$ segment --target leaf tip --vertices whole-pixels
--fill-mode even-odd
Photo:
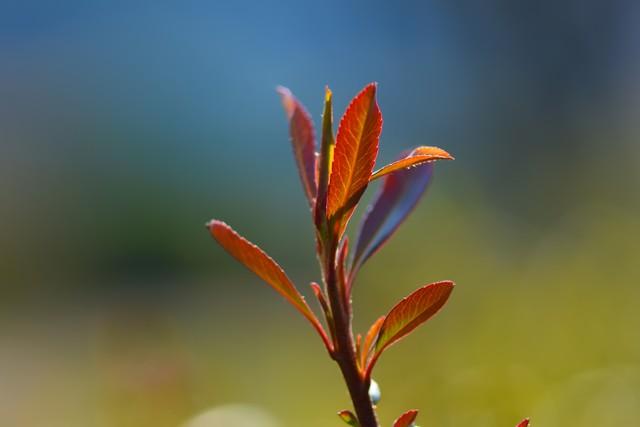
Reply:
[[[278,94],[282,96],[291,96],[292,94],[290,90],[286,87],[281,85],[277,85],[275,89]]]
[[[370,93],[372,98],[372,102],[376,102],[375,99],[378,86],[378,82],[372,82],[368,84],[367,84],[361,92],[362,94]]]
[[[415,155],[426,155],[433,156],[435,160],[455,160],[454,156],[445,150],[441,148],[433,146],[421,146],[414,149],[410,154],[410,156]]]
[[[327,103],[331,101],[332,99],[332,92],[328,85],[326,85],[325,88],[325,103]]]
[[[442,158],[439,160],[455,160],[455,157],[449,153],[443,150],[442,151]]]
[[[289,119],[293,116],[296,106],[296,102],[295,98],[290,90],[286,87],[279,85],[276,88],[276,92],[280,95],[283,106],[286,114]]]
[[[526,418],[520,422],[516,427],[528,427],[530,423],[530,419],[528,418]]]
[[[205,224],[205,228],[207,228],[212,234],[216,229],[225,228],[230,228],[226,223],[220,220],[214,219],[213,219],[206,223]]]

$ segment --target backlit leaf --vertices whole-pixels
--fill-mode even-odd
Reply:
[[[381,316],[372,324],[363,341],[361,346],[360,361],[360,366],[365,368],[367,361],[368,357],[371,351],[373,344],[375,341],[385,319],[385,316]]]
[[[515,427],[528,427],[530,423],[530,420],[527,418],[523,420]]]
[[[371,360],[367,369],[370,372],[377,359],[384,350],[401,339],[406,336],[421,324],[425,322],[435,314],[446,302],[455,284],[450,281],[443,281],[430,284],[418,289],[395,305],[387,315],[380,329],[375,346],[375,352]]]
[[[434,167],[433,163],[424,163],[414,168],[401,170],[386,176],[374,200],[367,210],[362,220],[355,249],[350,271],[350,282],[352,282],[357,272],[367,259],[373,255],[385,243],[408,216],[414,208],[431,181]]]
[[[341,410],[343,411],[338,412],[338,416],[347,424],[351,426],[358,427],[360,426],[356,417],[351,411],[347,410]]]
[[[453,160],[453,157],[446,151],[436,147],[421,146],[416,148],[405,157],[383,167],[372,174],[370,180],[374,180],[393,172],[396,171],[416,166],[427,162],[431,162],[437,160]]]
[[[304,107],[293,95],[290,90],[284,87],[278,87],[277,90],[281,97],[284,108],[290,123],[290,134],[294,155],[299,171],[304,190],[312,207],[316,196],[317,181],[316,176],[315,134],[312,120],[309,114]]]
[[[315,223],[319,229],[326,217],[327,197],[329,179],[331,172],[334,154],[335,142],[333,132],[333,123],[332,92],[327,86],[325,89],[325,101],[322,118],[322,138],[320,155],[318,161],[318,187],[315,211]]]
[[[418,412],[417,410],[409,410],[403,414],[397,419],[394,422],[393,427],[410,427],[414,422],[417,416]]]
[[[372,83],[367,86],[353,99],[342,118],[338,129],[329,184],[327,206],[327,216],[334,225],[334,232],[340,237],[356,205],[367,186],[378,152],[379,139],[382,128],[382,116],[376,100],[376,84]]]
[[[268,284],[296,308],[302,315],[308,319],[320,334],[327,346],[328,340],[320,323],[294,285],[277,263],[257,246],[243,238],[224,222],[213,219],[207,226],[214,239],[231,255]]]

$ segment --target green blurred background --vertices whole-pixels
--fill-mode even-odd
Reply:
[[[512,426],[526,415],[538,426],[634,426],[640,418],[640,196],[640,7],[636,1],[603,1],[308,2],[287,1],[183,2],[4,1],[0,4],[0,425],[10,427],[178,427],[201,415],[196,426],[340,426],[335,412],[350,405],[339,374],[310,327],[272,291],[233,261],[212,241],[202,225],[213,216],[227,221],[277,259],[307,296],[309,281],[318,280],[311,225],[289,146],[286,121],[274,89],[278,83],[290,87],[319,120],[325,83],[333,89],[337,116],[366,82],[379,81],[379,100],[385,119],[379,163],[386,163],[403,149],[418,145],[439,145],[454,154],[458,160],[437,165],[436,180],[418,209],[392,240],[362,271],[354,293],[355,325],[360,331],[401,297],[430,280],[453,279],[458,285],[447,307],[432,322],[383,356],[375,373],[383,394],[378,414],[386,426],[404,409],[421,408],[421,426]]]

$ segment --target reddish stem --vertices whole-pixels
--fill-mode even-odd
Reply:
[[[346,284],[341,284],[336,269],[336,257],[337,243],[327,245],[329,250],[325,254],[324,261],[325,275],[329,301],[332,310],[334,325],[334,338],[335,344],[333,356],[340,368],[351,397],[358,420],[361,427],[379,427],[373,404],[369,396],[370,377],[362,374],[358,366],[357,357],[354,344],[349,303],[344,298],[340,287]]]

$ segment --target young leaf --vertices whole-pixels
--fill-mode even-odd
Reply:
[[[418,412],[417,410],[409,410],[403,414],[398,418],[394,421],[393,427],[411,427],[414,422],[417,416]]]
[[[277,263],[257,246],[243,238],[224,222],[213,219],[207,226],[214,239],[231,255],[246,267],[267,283],[297,309],[304,317],[308,319],[321,336],[327,348],[331,349],[325,332],[320,323],[294,285]]]
[[[370,180],[374,180],[381,177],[398,170],[414,167],[421,164],[438,160],[453,160],[454,158],[448,153],[446,151],[436,147],[421,146],[416,148],[405,157],[383,167],[372,174]]]
[[[325,101],[322,119],[322,134],[321,149],[318,164],[318,187],[316,204],[315,209],[315,224],[319,228],[326,217],[327,193],[328,189],[329,179],[331,172],[334,153],[335,143],[333,132],[332,92],[327,86],[325,89]]]
[[[360,366],[364,368],[366,366],[367,360],[372,348],[373,344],[377,337],[381,327],[385,319],[385,316],[381,316],[373,323],[369,329],[361,346],[360,361]]]
[[[313,282],[310,285],[314,293],[314,294],[320,305],[324,314],[327,325],[331,334],[331,338],[336,336],[334,326],[333,315],[329,304],[324,293],[321,288],[317,283]],[[328,337],[326,337],[325,345],[330,354],[334,351],[334,347],[332,343],[330,343]]]
[[[310,285],[325,315],[329,315],[331,313],[330,310],[329,305],[323,292],[318,284],[314,282],[313,281]]]
[[[360,364],[361,356],[362,336],[359,332],[356,336],[355,344],[356,354],[356,360],[358,363],[358,367],[363,366]]]
[[[353,258],[351,263],[349,283],[353,282],[357,272],[367,259],[373,255],[391,236],[408,216],[415,206],[431,181],[434,167],[433,163],[426,163],[410,169],[400,170],[386,176],[373,202],[369,207],[363,217]]]
[[[530,422],[531,421],[527,418],[523,420],[515,427],[528,427]]]
[[[317,189],[316,168],[315,135],[312,121],[309,114],[304,107],[293,95],[290,90],[284,87],[278,87],[277,90],[281,97],[284,108],[290,123],[290,135],[295,158],[305,193],[311,206],[313,207]]]
[[[337,133],[333,164],[331,170],[328,193],[327,206],[327,216],[334,226],[334,232],[337,236],[341,236],[352,213],[363,192],[366,188],[377,157],[379,140],[382,128],[382,116],[376,100],[376,84],[372,83],[365,87],[351,102],[341,120]]]
[[[342,293],[342,297],[344,301],[346,307],[350,308],[349,297],[350,297],[347,280],[346,263],[347,258],[349,249],[349,240],[347,235],[342,240],[338,248],[337,256],[336,261],[336,271],[338,276],[339,284]]]
[[[358,427],[360,426],[358,421],[356,417],[351,411],[347,410],[343,410],[339,412],[338,411],[338,416],[347,424],[354,427]]]
[[[425,322],[435,314],[446,302],[455,284],[450,281],[443,281],[430,284],[418,289],[395,305],[387,315],[379,331],[373,356],[367,368],[367,373],[369,374],[382,352],[387,348],[401,339],[406,336],[421,324]]]

